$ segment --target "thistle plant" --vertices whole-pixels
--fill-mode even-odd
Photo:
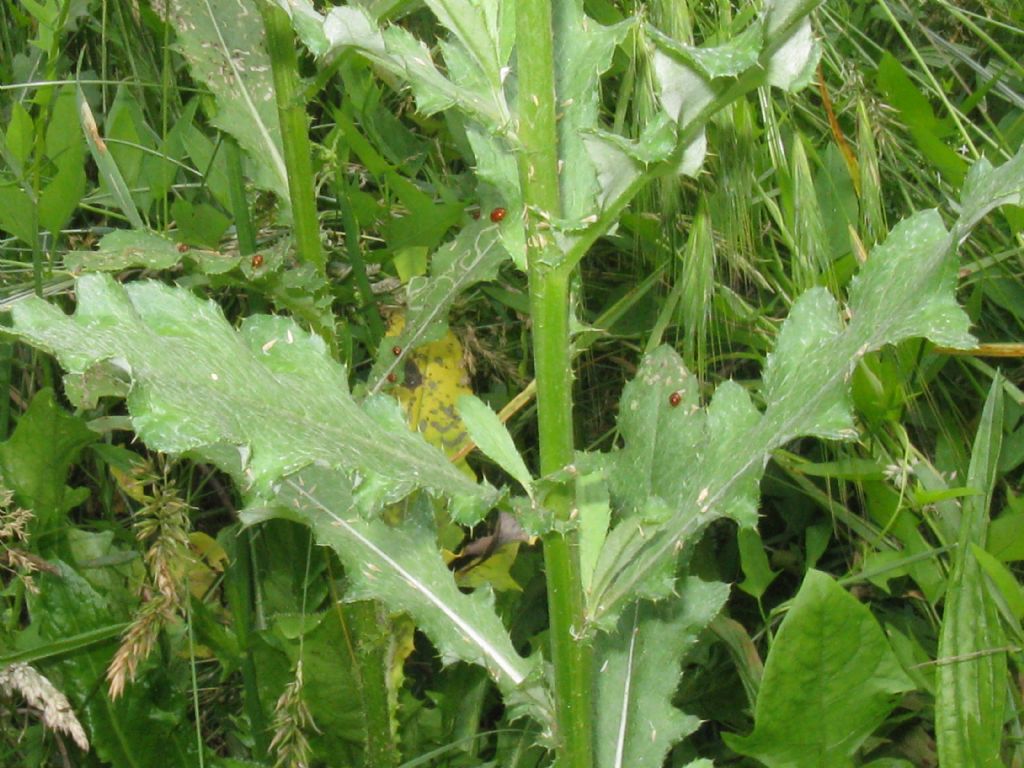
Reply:
[[[700,47],[674,40],[637,15],[606,26],[587,16],[581,0],[425,0],[444,32],[434,48],[362,5],[337,6],[324,15],[305,0],[270,3],[269,63],[276,75],[284,54],[282,17],[324,71],[345,54],[364,57],[381,76],[408,87],[423,116],[446,112],[464,131],[483,212],[433,254],[430,275],[409,282],[403,330],[379,349],[365,386],[350,390],[348,369],[333,356],[334,342],[285,317],[255,314],[234,329],[218,306],[180,287],[144,280],[122,285],[101,270],[143,263],[167,250],[158,235],[134,232],[131,250],[116,239],[83,257],[74,316],[36,298],[15,305],[11,334],[56,356],[72,378],[88,375],[128,383],[126,401],[135,431],[151,448],[208,462],[232,476],[247,503],[241,518],[250,527],[278,517],[302,524],[344,564],[348,601],[371,600],[414,619],[445,661],[482,666],[502,696],[508,718],[532,718],[560,768],[660,765],[671,748],[696,730],[700,720],[672,705],[682,660],[724,605],[730,588],[689,573],[689,555],[709,524],[725,518],[746,529],[756,525],[761,475],[773,451],[800,437],[850,441],[858,436],[850,402],[850,379],[869,352],[918,337],[958,350],[974,346],[967,317],[956,302],[957,248],[991,209],[1024,201],[1024,152],[996,168],[984,159],[973,164],[954,212],[923,211],[902,221],[869,253],[844,298],[813,286],[795,301],[754,391],[727,380],[706,401],[678,353],[666,344],[651,350],[621,394],[618,419],[619,446],[605,452],[583,452],[574,444],[572,279],[595,242],[612,232],[635,196],[654,180],[699,173],[708,149],[707,125],[721,111],[757,89],[796,90],[810,83],[819,54],[810,19],[818,0],[776,0],[748,17],[729,41]],[[459,407],[472,441],[515,482],[502,490],[469,478],[405,424],[400,408],[383,390],[402,378],[410,351],[445,334],[449,310],[462,291],[494,277],[499,267],[520,269],[528,277],[540,458],[529,467],[500,418],[478,399],[464,398]],[[438,551],[438,517],[473,526],[497,507],[543,543],[550,644],[524,657],[485,588],[462,592]],[[262,183],[290,202],[292,215],[309,217],[308,198],[298,205],[294,140],[278,132],[305,131],[304,120],[280,120],[268,105],[265,69],[233,66],[196,7],[179,0],[167,11],[192,53],[194,73],[217,95],[226,115],[244,106],[249,123],[218,122],[248,153]],[[826,579],[813,576],[804,600],[862,621],[879,656],[867,714],[821,751],[835,765],[844,764],[909,686],[878,629]],[[659,100],[634,140],[616,132],[600,116],[601,79],[617,52],[640,49],[652,64]],[[302,721],[298,700],[282,699],[282,729]],[[759,756],[763,739],[733,739],[736,751]],[[300,253],[318,253],[307,228],[297,235]]]

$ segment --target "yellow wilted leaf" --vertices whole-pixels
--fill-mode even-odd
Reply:
[[[437,341],[420,346],[407,354],[403,368],[405,381],[403,386],[394,387],[393,392],[401,404],[411,427],[421,432],[429,443],[437,446],[450,456],[459,451],[469,440],[464,424],[458,414],[456,403],[461,395],[472,394],[464,362],[462,346],[454,334],[449,330],[446,335]],[[398,335],[404,325],[404,316],[396,314],[391,317],[388,336]]]

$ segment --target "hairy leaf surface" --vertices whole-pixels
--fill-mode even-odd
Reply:
[[[188,61],[194,75],[208,87],[216,98],[217,108],[212,120],[214,125],[234,137],[257,168],[256,182],[259,186],[273,192],[283,201],[289,200],[287,174],[281,148],[280,130],[269,58],[264,46],[263,26],[257,6],[249,0],[166,0],[163,17],[176,29],[179,48]]]
[[[692,577],[683,582],[677,601],[658,605],[643,602],[624,614],[615,634],[599,636],[595,653],[599,671],[597,687],[596,763],[599,768],[620,768],[661,765],[668,748],[697,729],[701,720],[672,706],[672,699],[681,676],[682,658],[721,609],[730,592],[727,584],[708,583]]]
[[[665,420],[673,420],[663,383],[644,373],[652,363],[646,360],[636,381],[624,393],[620,408],[620,426],[626,447],[608,457],[618,472],[632,472],[642,484],[644,472],[660,479],[647,484],[650,493],[668,504],[667,517],[641,525],[634,514],[639,498],[619,489],[624,518],[609,534],[594,577],[588,610],[592,621],[608,626],[625,603],[639,595],[668,597],[672,582],[665,579],[665,563],[694,540],[711,520],[729,514],[748,524],[756,501],[756,485],[772,450],[803,434],[842,439],[854,437],[849,402],[849,382],[856,364],[870,351],[912,337],[925,337],[949,346],[969,349],[975,342],[968,332],[969,320],[956,301],[956,244],[936,211],[926,211],[899,223],[885,242],[875,248],[851,286],[849,304],[845,313],[823,289],[814,289],[800,297],[782,328],[765,372],[762,413],[721,387],[708,410],[736,416],[715,419],[715,436],[685,438],[687,427],[680,424],[669,431],[664,423],[633,427],[634,412],[661,408]],[[1011,200],[1024,183],[1024,152],[993,173],[999,184],[976,179],[967,193],[971,211],[989,210],[1002,201]],[[651,462],[673,460],[681,469],[674,473],[637,462],[647,445],[659,445],[658,451],[647,451]],[[661,363],[675,352],[658,350],[649,359]],[[693,410],[682,392],[678,409]],[[642,401],[635,396],[638,387],[645,387]],[[694,412],[693,424],[704,416]]]
[[[372,599],[383,601],[392,611],[408,613],[435,643],[446,663],[460,660],[484,666],[503,689],[509,692],[524,684],[534,671],[534,664],[518,655],[494,608],[491,591],[481,588],[467,595],[460,592],[438,549],[431,505],[415,501],[405,506],[402,522],[393,526],[378,517],[368,519],[359,513],[350,482],[344,475],[316,465],[289,476],[276,485],[271,508],[248,511],[243,517],[250,524],[270,516],[283,516],[311,527],[319,543],[335,550],[345,565],[351,586],[346,595],[349,600]],[[536,690],[531,695],[536,715],[542,715],[547,700]]]
[[[360,408],[349,394],[344,368],[331,360],[322,341],[283,317],[252,316],[236,331],[226,322],[218,305],[198,299],[185,290],[147,281],[121,286],[107,275],[91,274],[77,280],[78,310],[70,317],[40,299],[29,299],[14,307],[14,333],[20,337],[55,354],[70,373],[83,373],[96,365],[115,366],[132,380],[127,402],[135,431],[154,449],[174,453],[190,451],[232,473],[244,485],[264,492],[276,478],[316,461],[347,472],[368,506],[400,500],[418,487],[451,498],[469,519],[482,514],[494,496],[493,490],[472,483],[436,449],[406,428],[399,406],[389,399],[371,398]]]

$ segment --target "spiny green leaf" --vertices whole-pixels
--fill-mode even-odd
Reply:
[[[644,525],[629,517],[639,505],[638,498],[621,492],[624,521],[612,528],[600,557],[588,603],[589,620],[606,627],[628,601],[640,595],[666,596],[665,562],[674,562],[676,554],[693,541],[710,521],[726,514],[739,514],[749,522],[757,482],[771,451],[802,434],[842,437],[852,436],[848,402],[849,381],[855,366],[868,352],[913,336],[924,336],[939,342],[962,347],[974,344],[967,331],[968,319],[955,300],[956,265],[954,245],[935,211],[917,214],[896,227],[886,242],[874,249],[850,289],[849,323],[843,327],[837,305],[822,289],[814,289],[799,300],[781,332],[765,376],[766,409],[760,419],[750,407],[738,410],[744,427],[726,427],[721,433],[728,436],[721,445],[709,439],[701,453],[681,450],[672,457],[686,467],[686,481],[659,481],[676,485],[672,496],[663,496],[672,511],[668,519]],[[971,209],[987,208],[1007,198],[1006,187],[987,187],[978,181],[971,189],[978,190]],[[634,405],[627,390],[619,410],[627,420]],[[1020,183],[1016,173],[1000,177],[1012,190]],[[665,492],[639,477],[640,487],[653,494]],[[643,437],[656,442],[657,432]],[[620,461],[613,452],[609,462]]]
[[[956,302],[957,262],[951,256],[955,246],[936,209],[917,213],[897,225],[882,244],[873,249],[867,262],[851,283],[849,303],[852,327],[868,336],[872,347],[882,340],[888,343],[896,343],[907,338],[925,336],[937,343],[959,348],[972,348],[976,340],[968,333],[969,319]],[[919,286],[917,292],[908,292],[905,288],[912,274]],[[873,329],[865,334],[869,325]]]
[[[330,44],[324,32],[323,27],[324,18],[308,0],[267,0],[283,10],[289,17],[300,39],[314,56],[320,57],[326,54],[330,48]]]
[[[442,74],[433,62],[429,48],[402,27],[392,26],[382,30],[363,8],[351,6],[334,7],[325,18],[323,30],[331,46],[327,55],[351,48],[411,85],[419,110],[428,115],[452,107],[457,107],[466,114],[495,129],[508,124],[509,114],[503,97],[493,92],[483,92],[453,82]]]
[[[659,605],[644,602],[625,614],[614,633],[599,636],[595,652],[595,663],[601,671],[597,679],[596,765],[600,768],[625,768],[629,766],[660,766],[671,746],[697,729],[700,724],[699,718],[684,713],[672,705],[672,698],[679,683],[683,656],[696,642],[699,635],[720,611],[729,594],[728,584],[708,583],[692,577],[681,584],[679,599]]]
[[[705,443],[705,424],[698,398],[698,381],[686,369],[677,353],[668,346],[661,346],[643,360],[635,378],[623,389],[618,426],[626,447],[607,455],[608,476],[613,497],[626,514],[636,514],[649,496],[657,496],[675,507],[683,499],[691,474],[686,468],[697,466]]]
[[[281,148],[280,130],[269,58],[264,47],[263,27],[257,7],[251,0],[167,0],[164,17],[176,30],[179,49],[188,61],[193,74],[209,88],[216,98],[217,109],[212,121],[214,125],[234,137],[257,169],[256,182],[260,187],[274,192],[282,202],[289,200],[287,174]]]
[[[596,170],[599,193],[597,201],[598,209],[603,209],[626,193],[630,187],[647,167],[667,160],[675,149],[677,141],[676,125],[663,113],[659,113],[644,128],[639,140],[634,141],[622,136],[601,130],[583,133],[582,138],[590,160]]]
[[[658,85],[661,102],[668,115],[683,129],[687,126],[707,107],[712,103],[718,93],[710,81],[691,67],[677,61],[657,49],[653,55],[654,72]],[[688,143],[678,173],[694,176],[702,165],[706,151],[705,131],[702,127],[699,133]]]
[[[496,99],[501,97],[502,68],[506,66],[511,49],[509,31],[514,22],[514,5],[496,0],[426,0],[426,4],[445,28],[449,30],[474,63],[477,69],[494,90]]]
[[[646,34],[656,43],[659,48],[670,52],[687,63],[702,74],[706,78],[711,80],[721,77],[737,77],[745,71],[757,65],[763,44],[764,34],[761,24],[755,23],[723,44],[716,46],[694,46],[681,43],[665,35],[649,24],[645,28]]]
[[[351,585],[347,599],[375,599],[384,602],[392,611],[408,613],[436,644],[446,664],[459,659],[484,666],[504,690],[509,691],[530,681],[534,665],[518,655],[496,612],[489,589],[479,589],[469,594],[461,593],[438,551],[430,504],[414,501],[406,506],[402,521],[393,527],[378,517],[368,519],[359,514],[350,481],[344,475],[315,465],[282,479],[268,509],[248,511],[242,518],[250,524],[272,516],[282,516],[310,526],[319,543],[335,550],[344,563]],[[535,715],[543,716],[547,704],[540,692],[534,692]]]
[[[471,518],[481,516],[495,496],[493,490],[473,484],[438,451],[405,427],[397,403],[371,400],[361,409],[349,395],[344,368],[331,360],[321,339],[282,317],[253,316],[236,333],[215,304],[198,299],[185,290],[147,281],[121,286],[105,274],[91,274],[77,280],[78,311],[68,318],[59,309],[35,298],[15,306],[13,329],[16,336],[54,353],[71,373],[83,373],[97,365],[113,365],[127,373],[133,385],[126,402],[138,435],[154,449],[175,453],[192,451],[232,473],[244,485],[265,490],[277,477],[317,461],[384,488],[380,502],[394,502],[420,487],[450,498]]]
[[[97,250],[93,251],[69,251],[64,258],[66,268],[73,270],[106,271],[119,271],[132,267],[140,267],[153,270],[165,270],[177,265],[183,258],[175,243],[165,236],[149,230],[116,230],[103,237]]]
[[[526,465],[505,425],[491,409],[480,399],[471,395],[463,395],[458,402],[459,413],[472,440],[483,453],[493,460],[525,489],[528,495],[532,496],[533,479]]]
[[[767,765],[791,768],[835,768],[852,765],[852,755],[895,706],[899,694],[913,688],[871,612],[836,584],[828,575],[811,569],[780,628],[767,660],[756,704],[754,732],[747,736],[726,735],[727,744],[741,754],[754,757]],[[814,713],[813,727],[796,727],[806,721],[808,713]]]
[[[495,224],[482,221],[464,228],[455,239],[433,254],[430,278],[412,278],[407,289],[407,309],[404,328],[392,341],[403,351],[397,356],[393,353],[391,344],[382,346],[370,375],[371,391],[381,391],[389,373],[400,371],[405,358],[404,353],[426,343],[441,338],[448,330],[448,311],[455,299],[471,286],[479,282],[496,279],[498,268],[508,257]]]
[[[850,439],[856,436],[848,388],[844,382],[830,383],[828,379],[831,374],[830,358],[833,349],[843,332],[840,322],[838,303],[824,288],[814,288],[802,294],[793,307],[777,338],[774,351],[769,354],[763,378],[764,397],[769,407],[778,410],[797,410],[790,401],[798,401],[806,397],[807,391],[819,391],[823,393],[821,405],[803,421],[791,420],[786,424],[792,435],[812,435],[834,439]]]
[[[986,158],[982,158],[973,165],[966,176],[961,196],[961,205],[960,218],[954,230],[954,237],[957,242],[964,236],[989,212],[994,208],[1003,205],[1024,205],[1024,146],[1016,155],[997,169],[993,169],[992,165]]]
[[[731,380],[722,383],[716,390],[707,411],[709,432],[707,465],[712,466],[725,462],[727,457],[742,452],[749,432],[759,423],[761,415],[742,386]],[[757,513],[760,496],[759,483],[762,472],[761,467],[753,466],[734,480],[733,489],[722,505],[723,514],[745,527],[754,527],[757,522]]]

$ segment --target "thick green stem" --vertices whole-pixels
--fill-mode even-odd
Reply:
[[[271,61],[282,139],[292,213],[296,249],[299,260],[312,264],[323,274],[327,265],[321,247],[311,159],[312,151],[308,135],[308,121],[298,84],[298,64],[294,36],[289,18],[283,10],[269,3],[261,3],[267,46]]]
[[[547,230],[547,221],[560,216],[560,206],[552,12],[550,0],[521,0],[517,3],[518,137],[520,142],[519,177],[527,210],[528,260],[541,463],[541,474],[549,475],[572,463],[574,456],[572,413],[572,379],[569,322],[568,270],[559,265],[562,255],[554,245]],[[543,538],[547,581],[551,652],[554,675],[559,768],[591,768],[592,764],[592,655],[589,646],[578,639],[583,625],[583,601],[575,534],[550,533]],[[573,507],[572,487],[564,486],[550,493],[544,502],[560,519],[568,519]]]

